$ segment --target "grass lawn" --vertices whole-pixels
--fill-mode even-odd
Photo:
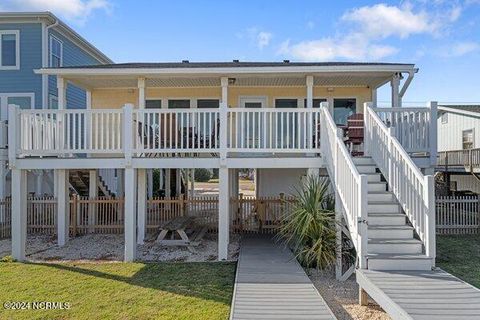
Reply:
[[[66,264],[0,263],[0,319],[152,319],[227,319],[229,314],[234,280],[235,263],[100,263]],[[3,304],[8,301],[19,301],[32,302],[37,301],[60,302],[69,302],[71,306],[68,310],[5,310]]]
[[[460,236],[437,236],[437,265],[446,271],[479,288],[480,288],[480,235],[462,235]]]

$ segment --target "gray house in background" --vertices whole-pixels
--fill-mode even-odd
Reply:
[[[113,63],[108,57],[50,12],[0,12],[0,142],[0,146],[3,150],[0,154],[0,198],[6,195],[5,178],[7,174],[6,151],[6,121],[8,117],[8,104],[18,105],[23,109],[45,109],[58,107],[58,98],[56,78],[51,76],[35,74],[33,70],[48,67],[64,67],[80,65],[95,65]],[[66,93],[66,108],[86,108],[86,91],[71,84],[67,84]],[[42,177],[44,173],[37,172],[37,182],[29,185],[29,190],[40,194],[44,183]]]

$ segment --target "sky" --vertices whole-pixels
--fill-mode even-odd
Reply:
[[[229,61],[236,59],[243,61],[281,61],[286,58],[295,61],[353,61],[413,63],[420,69],[404,98],[405,104],[418,105],[430,100],[453,103],[458,102],[480,103],[480,0],[449,0],[368,1],[260,0],[195,0],[154,1],[140,0],[0,0],[0,11],[52,11],[84,37],[116,62],[156,62],[188,60],[193,61]],[[389,88],[387,84],[379,92],[379,101],[387,101],[389,97]]]

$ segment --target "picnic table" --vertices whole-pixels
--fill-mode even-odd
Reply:
[[[164,245],[183,246],[187,246],[198,245],[200,240],[202,239],[208,229],[205,227],[196,228],[195,223],[195,218],[190,216],[183,216],[181,217],[177,217],[169,221],[160,227],[160,232],[156,240],[157,243]],[[180,239],[174,239],[177,233]],[[169,233],[171,234],[170,239],[166,238]]]

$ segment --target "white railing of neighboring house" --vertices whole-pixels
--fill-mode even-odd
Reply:
[[[434,181],[433,176],[425,176],[415,164],[394,134],[395,130],[392,127],[388,128],[370,105],[366,102],[364,111],[365,127],[365,150],[366,154],[371,155],[387,181],[390,189],[395,195],[414,228],[425,246],[426,255],[434,260],[435,257],[435,210]]]
[[[287,108],[283,109],[267,108],[261,109],[239,108],[234,108],[228,110],[228,123],[227,140],[228,150],[236,152],[319,152],[320,148],[320,113],[319,109],[306,109]]]
[[[437,107],[435,103],[425,108],[372,108],[377,114],[380,119],[389,127],[394,128],[393,133],[404,149],[409,153],[426,153],[431,154],[433,163],[433,159],[436,158],[436,147]]]
[[[220,109],[186,109],[182,110],[162,109],[143,109],[141,110],[134,110],[133,115],[134,122],[133,126],[134,131],[137,135],[137,139],[134,140],[134,152],[139,153],[174,152],[211,152],[219,149],[219,133],[220,127],[219,123]]]
[[[0,149],[6,149],[8,146],[8,128],[7,121],[0,121]]]
[[[17,152],[22,156],[35,156],[88,153],[117,153],[123,151],[122,133],[123,129],[123,110],[104,110],[100,109],[92,110],[20,110],[13,108],[12,112],[18,114],[16,125],[20,129],[16,138]]]
[[[367,227],[368,215],[367,211],[368,207],[367,201],[368,197],[368,179],[366,175],[360,175],[342,139],[343,135],[336,125],[328,109],[328,104],[322,102],[321,113],[322,156],[325,160],[329,175],[332,179],[342,205],[351,236],[359,258],[359,267],[363,269],[367,268],[366,256],[367,256],[368,231]]]

